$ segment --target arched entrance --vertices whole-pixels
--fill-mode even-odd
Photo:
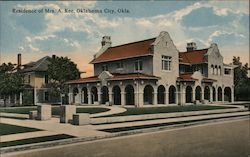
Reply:
[[[192,87],[191,86],[187,86],[186,89],[186,103],[191,103],[192,101]]]
[[[98,99],[97,88],[93,86],[91,89],[91,98],[92,104],[97,101],[98,101]]]
[[[216,101],[216,90],[214,86],[213,89],[213,101]]]
[[[160,104],[165,104],[165,87],[162,85],[160,85],[157,90],[157,103]]]
[[[82,98],[81,102],[84,103],[86,103],[87,105],[88,101],[88,93],[86,92],[88,92],[86,87],[83,87],[82,90]]]
[[[224,92],[224,100],[229,102],[233,101],[231,99],[231,88],[229,87],[225,87]]]
[[[107,86],[103,86],[101,89],[102,95],[101,96],[101,100],[102,104],[104,104],[109,101],[109,94],[108,87]]]
[[[125,87],[126,99],[126,105],[134,105],[135,104],[134,95],[134,87],[132,85],[128,85]]]
[[[197,100],[201,101],[201,87],[199,86],[197,86],[195,90],[195,100]]]
[[[222,88],[220,87],[218,87],[218,101],[222,101]]]
[[[205,86],[204,91],[204,99],[206,100],[210,100],[210,88],[207,86]]]
[[[78,103],[77,101],[78,97],[78,92],[79,94],[78,88],[74,88],[73,91],[73,104]]]
[[[175,104],[176,102],[176,90],[175,86],[171,85],[169,88],[169,104]]]
[[[115,105],[121,105],[121,91],[119,86],[114,86],[112,90],[112,91],[114,95],[113,99],[115,100],[113,100]]]
[[[150,85],[146,85],[144,89],[143,97],[144,101],[145,106],[146,105],[149,104],[153,104],[153,92],[154,90],[152,86]]]

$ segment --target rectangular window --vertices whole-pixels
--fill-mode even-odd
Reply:
[[[231,69],[226,69],[225,67],[224,74],[226,75],[230,75],[231,73]]]
[[[162,70],[169,71],[171,71],[171,67],[172,57],[168,56],[164,56],[163,54],[162,59]]]
[[[135,71],[138,71],[136,72],[141,71],[143,70],[143,62],[141,60],[137,60],[135,63]]]
[[[123,67],[123,62],[122,61],[117,63],[116,64],[117,69],[122,69]]]
[[[45,75],[45,84],[48,84],[49,82],[48,75]]]
[[[102,67],[102,71],[108,71],[108,67],[105,63]]]
[[[45,101],[49,101],[49,94],[50,93],[46,92],[44,94],[45,97],[44,98]]]

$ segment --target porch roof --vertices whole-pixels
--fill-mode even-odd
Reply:
[[[148,79],[157,80],[161,78],[151,75],[139,73],[123,74],[119,74],[115,73],[117,74],[112,74],[112,77],[107,79],[108,80],[121,80],[138,79]],[[94,82],[98,82],[102,80],[97,77],[99,76],[90,76],[92,77],[81,78],[76,80],[72,80],[65,83],[68,84],[72,84],[83,83]]]
[[[192,77],[193,73],[189,72],[191,73],[187,73],[181,74],[180,75],[177,79],[177,80],[182,81],[195,81],[199,80]],[[205,77],[203,77],[202,81],[205,82],[216,82],[217,80]]]

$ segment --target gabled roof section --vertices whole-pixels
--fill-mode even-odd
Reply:
[[[23,69],[21,69],[21,72],[36,72],[34,71],[38,72],[36,71],[42,72],[46,72],[48,70],[48,66],[50,63],[48,59],[49,59],[49,56],[46,56],[42,58],[35,62],[31,62],[23,65]]]
[[[122,45],[117,46],[109,48],[98,57],[92,60],[90,63],[95,64],[93,63],[98,63],[110,61],[122,59],[137,57],[151,55],[154,53],[150,50],[151,45],[155,40],[157,38],[150,38],[152,39],[148,39],[140,41],[129,43]]]
[[[205,56],[206,52],[207,54],[208,49],[202,49],[200,50],[196,50],[188,52],[180,52],[179,55],[180,61],[180,65],[181,63],[192,64],[196,64],[205,63],[207,62],[207,58]]]

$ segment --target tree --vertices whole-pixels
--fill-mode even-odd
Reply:
[[[9,96],[13,94],[17,94],[22,90],[23,84],[22,75],[18,72],[18,68],[15,64],[9,63],[8,64],[4,63],[1,65],[0,66],[0,96],[1,94],[4,98],[4,103],[6,106],[6,102],[7,96]]]
[[[247,75],[248,73],[249,68],[247,62],[244,66],[240,60],[240,57],[235,57],[234,55],[233,60],[233,65],[234,65],[238,66],[234,69],[234,76],[235,94],[236,100],[250,100],[250,81]]]
[[[51,89],[52,94],[57,95],[61,93],[65,93],[66,88],[65,87],[64,85],[66,81],[77,79],[80,77],[80,73],[77,67],[77,65],[68,58],[66,57],[61,57],[55,56],[49,59],[50,63],[48,66],[48,77],[50,81],[49,81],[48,85]]]

